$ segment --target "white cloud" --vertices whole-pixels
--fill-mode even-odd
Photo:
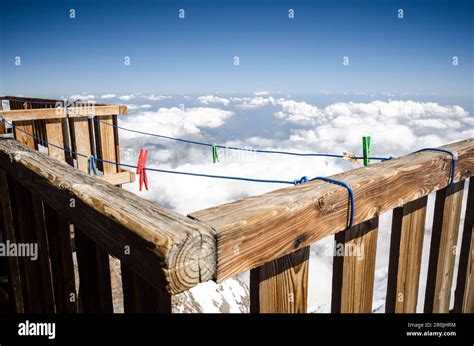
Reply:
[[[142,97],[151,101],[156,101],[166,99],[170,99],[173,97],[166,95],[161,95],[152,94],[148,95],[143,95]]]
[[[238,108],[245,109],[254,109],[266,106],[275,104],[277,101],[272,97],[267,97],[255,96],[257,97],[232,98],[232,101],[237,102],[241,102],[235,106]]]
[[[230,101],[229,99],[219,97],[212,95],[208,95],[206,96],[200,96],[197,98],[198,102],[205,105],[219,103],[224,105],[225,106],[229,105]]]
[[[254,95],[259,96],[265,96],[269,95],[269,92],[267,91],[258,91],[254,92]]]
[[[108,93],[110,94],[105,94],[101,95],[101,97],[99,98],[104,99],[110,99],[118,97],[116,96],[118,95],[114,94]]]
[[[129,110],[146,109],[148,109],[152,107],[151,105],[147,104],[138,105],[136,104],[129,104],[127,105],[126,105],[128,109]]]
[[[461,107],[411,101],[377,101],[366,103],[335,103],[325,107],[318,107],[306,102],[259,97],[232,98],[232,102],[239,103],[242,109],[250,109],[268,105],[279,107],[274,115],[284,124],[293,128],[290,135],[285,139],[254,137],[240,137],[237,131],[233,140],[221,144],[250,148],[296,151],[338,153],[348,151],[361,154],[361,136],[372,135],[372,154],[379,156],[402,155],[424,147],[441,145],[462,139],[474,137],[474,119]],[[292,180],[304,176],[326,176],[357,167],[340,159],[289,157],[261,154],[248,160],[228,157],[226,151],[218,151],[222,159],[219,164],[213,164],[210,148],[183,145],[128,133],[123,130],[120,134],[125,149],[122,156],[125,163],[136,164],[139,147],[150,148],[149,166],[182,171],[272,179]],[[125,187],[146,198],[184,214],[194,211],[284,187],[284,185],[263,184],[192,177],[156,173],[149,171],[150,190],[139,193],[137,184],[129,184]],[[219,108],[160,108],[156,112],[146,111],[134,116],[120,117],[120,125],[139,130],[186,138],[198,138],[211,143],[214,138],[206,139],[206,129],[222,126],[233,113]],[[317,275],[311,270],[310,277],[311,293],[308,301],[311,311],[329,311],[331,290],[330,281],[332,259],[321,254],[320,247],[333,241],[328,238],[312,247],[311,256]],[[228,279],[223,290],[212,284],[203,285],[191,290],[204,311],[218,311],[212,300],[228,299],[243,303],[246,293],[239,290],[233,294],[227,292],[233,281]],[[386,281],[390,223],[382,215],[378,247],[383,250],[377,260],[376,283],[374,296],[377,306],[383,303]],[[240,307],[231,302],[232,311],[239,311]]]
[[[466,137],[472,136],[472,117],[460,106],[445,106],[430,102],[426,103],[411,101],[375,101],[368,103],[336,103],[320,109],[305,102],[298,102],[291,100],[280,101],[281,110],[275,113],[276,117],[290,123],[296,124],[305,128],[294,130],[290,140],[316,144],[326,150],[359,150],[361,137],[365,135],[371,135],[374,147],[377,151],[396,155],[417,147],[438,145],[447,140],[453,140],[462,135]]]
[[[95,95],[91,94],[75,94],[70,96],[70,99],[76,100],[79,99],[83,101],[92,100],[93,100],[95,99]]]
[[[118,97],[120,100],[129,101],[133,99],[135,99],[135,95],[131,94],[129,95],[123,95]]]
[[[217,108],[210,108],[202,107],[181,109],[177,107],[161,108],[156,111],[146,111],[134,116],[129,116],[121,117],[120,122],[122,126],[146,132],[157,133],[169,136],[196,135],[201,133],[201,128],[215,128],[224,124],[225,120],[233,115],[233,112],[224,110]],[[120,134],[126,138],[132,138],[141,137],[140,135],[124,131]]]

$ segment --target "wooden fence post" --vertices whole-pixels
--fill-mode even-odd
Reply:
[[[75,242],[80,281],[79,299],[82,312],[98,312],[113,313],[112,294],[109,258],[108,253],[80,230],[76,226],[75,231]]]
[[[427,201],[427,196],[408,203],[401,207],[394,209],[393,214],[389,261],[389,267],[387,288],[386,307],[385,312],[408,313],[415,313],[418,297],[418,292],[422,253]]]
[[[250,309],[251,313],[305,313],[307,308],[308,274],[310,247],[308,246],[277,259],[251,270],[250,285]]]
[[[171,299],[171,295],[163,290],[152,286],[148,282],[143,279],[125,264],[121,261],[121,270],[123,290],[124,312],[127,313],[149,313],[153,312],[162,313],[172,313]]]
[[[4,231],[5,240],[13,243],[17,242],[15,234],[15,230],[13,212],[14,204],[13,195],[11,189],[12,183],[4,171],[0,169],[0,197],[4,226]],[[24,294],[21,279],[20,264],[17,256],[9,256],[8,258],[10,295],[14,311],[18,313],[22,313],[25,312],[24,301]]]
[[[467,203],[466,208],[461,249],[455,295],[454,312],[459,313],[474,313],[474,235],[474,181],[472,176],[469,181],[469,186]]]
[[[75,276],[72,255],[70,223],[57,212],[46,204],[44,204],[46,226],[48,234],[48,239],[51,259],[51,263],[55,296],[56,312],[64,312],[75,313],[78,311],[77,306],[77,296],[75,284]]]
[[[378,216],[355,226],[354,225],[351,229],[335,234],[336,250],[333,267],[333,274],[332,301],[331,310],[335,313],[339,312],[348,313],[368,313],[372,312],[372,303],[377,242],[378,226]],[[337,253],[340,249],[344,253],[351,251],[351,255],[347,256],[341,256]]]
[[[449,307],[455,260],[456,248],[460,218],[464,185],[464,181],[461,181],[436,192],[436,198],[431,242],[424,311],[426,313],[436,312],[445,313],[449,312]]]

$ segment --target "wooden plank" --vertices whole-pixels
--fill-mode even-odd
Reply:
[[[5,134],[6,132],[6,127],[4,121],[0,121],[0,135]],[[0,111],[2,111],[3,111],[3,107],[2,101],[0,99]],[[2,116],[3,114],[3,112],[2,112]]]
[[[460,181],[452,186],[442,189],[436,193],[436,198],[431,241],[429,262],[424,311],[427,313],[449,313],[449,308],[452,282],[455,260],[461,209],[464,185],[464,181]]]
[[[12,187],[15,197],[15,210],[13,210],[13,214],[16,221],[16,236],[17,244],[22,244],[26,247],[37,243],[35,235],[35,227],[33,214],[32,195],[25,187],[15,181]],[[24,295],[23,297],[25,312],[30,313],[36,313],[43,312],[42,301],[42,288],[40,271],[40,267],[37,261],[33,260],[32,257],[19,256],[21,279]]]
[[[56,312],[63,313],[78,313],[76,286],[75,288],[75,278],[70,235],[70,224],[64,216],[54,210],[48,205],[44,203],[45,220],[47,229],[52,271]]]
[[[213,230],[206,225],[163,208],[132,193],[116,187],[67,165],[58,165],[56,160],[38,152],[29,149],[12,139],[0,137],[0,166],[10,174],[14,174],[16,179],[36,193],[47,203],[61,212],[62,216],[66,218],[96,242],[106,248],[108,252],[126,263],[151,284],[157,287],[164,286],[173,294],[184,291],[197,284],[212,279],[215,272],[215,235]],[[70,207],[72,198],[75,207]]]
[[[138,275],[131,269],[122,263],[121,269],[124,306],[124,313],[171,313],[171,295],[167,292],[161,290],[152,286],[145,280]]]
[[[111,280],[108,253],[102,247],[98,246],[95,242],[76,227],[75,230],[75,240],[80,282],[80,305],[83,312],[90,313],[94,312],[113,313],[112,295]]]
[[[378,227],[378,216],[361,224],[357,225],[346,231],[338,233],[335,238],[336,246],[336,257],[340,260],[334,261],[333,270],[332,304],[331,309],[334,313],[340,312],[345,313],[368,313],[372,312],[372,304],[376,254]]]
[[[469,182],[469,187],[466,208],[463,231],[460,256],[458,269],[457,282],[455,294],[454,312],[461,313],[459,312],[474,313],[474,228],[474,180],[471,178]]]
[[[97,244],[89,237],[77,227],[75,227],[75,242],[80,281],[80,288],[79,290],[80,306],[83,312],[97,312],[112,313],[113,311],[109,257],[108,253],[104,248]],[[74,137],[74,147],[77,153],[91,154],[91,150],[89,122],[88,118],[72,118],[71,120]],[[77,157],[78,169],[87,173],[88,163],[86,158],[79,156]]]
[[[23,144],[27,147],[33,149],[37,148],[36,147],[36,146],[34,138],[27,134],[32,134],[34,133],[33,128],[33,121],[18,121],[14,123],[14,136],[19,142]]]
[[[74,136],[74,147],[76,152],[88,155],[92,154],[91,148],[89,122],[88,118],[84,117],[78,117],[70,119],[71,120]],[[88,162],[86,157],[77,156],[77,167],[82,171],[87,172]]]
[[[63,136],[62,119],[53,119],[45,121],[46,133],[47,138],[49,155],[59,160],[64,161],[65,159],[65,151],[58,148],[58,147],[65,147],[64,142]]]
[[[307,309],[308,274],[310,247],[308,246],[295,252],[251,270],[250,289],[250,309],[251,313],[305,313]]]
[[[119,135],[118,127],[117,129],[118,123],[118,115],[112,115],[112,123],[114,127],[114,137],[116,162],[120,162],[120,154]]]
[[[4,232],[5,240],[11,243],[17,243],[15,232],[15,228],[12,209],[16,209],[13,193],[11,190],[12,182],[7,176],[4,170],[0,170],[0,200],[2,209]],[[18,313],[24,313],[25,311],[23,299],[23,286],[21,280],[20,266],[18,257],[14,256],[8,256],[9,279],[10,293],[14,311]]]
[[[54,291],[52,277],[48,238],[44,214],[43,203],[37,196],[33,196],[32,201],[32,212],[35,220],[34,224],[36,239],[38,246],[38,257],[37,268],[41,281],[41,286],[40,290],[42,307],[41,308],[41,312],[54,313],[55,311]]]
[[[112,116],[104,116],[99,124],[99,141],[100,149],[99,158],[103,159],[108,161],[117,162],[114,128],[112,127],[113,123],[113,119]],[[112,174],[118,172],[118,166],[113,164],[103,162],[102,165],[104,175]]]
[[[278,190],[261,195],[207,209],[193,213],[189,216],[211,226],[217,233],[217,252],[218,258],[217,281],[220,282],[241,272],[257,267],[294,251],[294,243],[299,239],[304,239],[300,246],[307,246],[327,236],[343,230],[347,225],[348,194],[345,188],[319,180]],[[332,178],[344,181],[352,187],[355,197],[355,215],[354,224],[358,224],[397,207],[427,195],[432,192],[447,186],[450,180],[451,158],[449,154],[432,151],[423,151],[380,163],[331,176]],[[456,181],[469,177],[474,171],[474,140],[471,139],[441,147],[458,153],[458,160],[455,175]],[[237,245],[241,251],[236,255],[233,250]]]
[[[418,297],[419,281],[425,224],[427,200],[427,195],[417,200],[408,203],[401,207],[394,209],[393,216],[390,248],[388,280],[387,287],[386,312],[407,313],[415,313]]]
[[[120,185],[134,182],[135,180],[135,173],[132,172],[127,170],[122,170],[121,172],[117,173],[112,173],[108,175],[103,176],[99,176],[99,180],[100,179],[109,183],[109,184],[116,185]]]
[[[59,108],[50,108],[28,109],[4,111],[2,113],[7,120],[11,121],[27,121],[43,119],[54,119],[67,118],[64,107]],[[86,106],[80,107],[68,107],[69,118],[78,117],[85,117],[94,115],[97,116],[107,116],[119,114],[127,114],[127,110],[126,107],[117,105],[99,106]]]

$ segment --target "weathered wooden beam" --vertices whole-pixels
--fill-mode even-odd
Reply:
[[[456,253],[456,248],[460,218],[464,185],[464,181],[460,181],[437,192],[436,197],[435,207],[431,240],[424,309],[425,313],[448,313],[449,309]]]
[[[260,267],[252,269],[250,275],[250,309],[251,313],[305,313],[307,309],[308,273],[310,248],[309,246],[265,264]]]
[[[336,251],[333,265],[332,294],[332,298],[331,309],[333,313],[368,313],[372,312],[372,306],[376,253],[378,229],[378,216],[372,219],[357,225],[348,230],[339,233],[335,235]]]
[[[461,313],[459,312],[474,313],[474,179],[470,178],[469,184],[468,197],[466,207],[459,263],[458,269],[457,282],[455,294],[454,312]]]
[[[420,274],[424,235],[427,200],[427,195],[417,200],[408,203],[402,207],[395,208],[393,214],[389,261],[389,266],[386,303],[386,312],[407,313],[415,313],[418,297],[419,278]]]
[[[86,105],[84,106],[69,107],[67,113],[63,107],[55,108],[46,108],[30,109],[18,110],[2,111],[2,115],[10,122],[45,119],[57,119],[69,117],[70,118],[96,115],[94,116],[103,116],[119,114],[127,114],[127,106],[114,105],[100,106]]]
[[[314,181],[297,186],[281,189],[257,196],[192,213],[190,216],[211,226],[217,233],[217,254],[218,258],[217,281],[222,281],[244,271],[254,268],[311,244],[327,236],[344,230],[347,224],[348,202],[348,194],[345,188],[322,181]],[[335,175],[331,177],[345,182],[351,186],[355,195],[355,225],[447,186],[450,180],[451,158],[449,154],[431,151],[423,151],[380,163]],[[455,177],[457,181],[464,179],[474,173],[474,138],[441,147],[458,152],[458,159]],[[239,246],[239,254],[234,253],[235,246]]]
[[[100,179],[109,183],[110,184],[115,185],[119,185],[131,183],[135,181],[135,173],[132,172],[127,170],[122,170],[121,172],[117,173],[113,173],[103,176],[99,176],[99,180]]]
[[[186,290],[201,282],[207,281],[213,278],[215,273],[215,235],[210,227],[161,207],[132,193],[116,187],[38,152],[29,149],[10,138],[0,137],[0,167],[12,175],[54,208],[58,210],[76,226],[92,239],[100,244],[113,255],[126,263],[136,272],[154,286],[165,286],[170,293],[178,293]]]

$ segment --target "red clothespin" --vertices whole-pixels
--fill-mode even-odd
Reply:
[[[139,191],[142,191],[142,186],[144,183],[146,190],[148,190],[148,182],[146,172],[146,163],[148,152],[148,150],[146,150],[140,149],[136,173],[139,174]]]

